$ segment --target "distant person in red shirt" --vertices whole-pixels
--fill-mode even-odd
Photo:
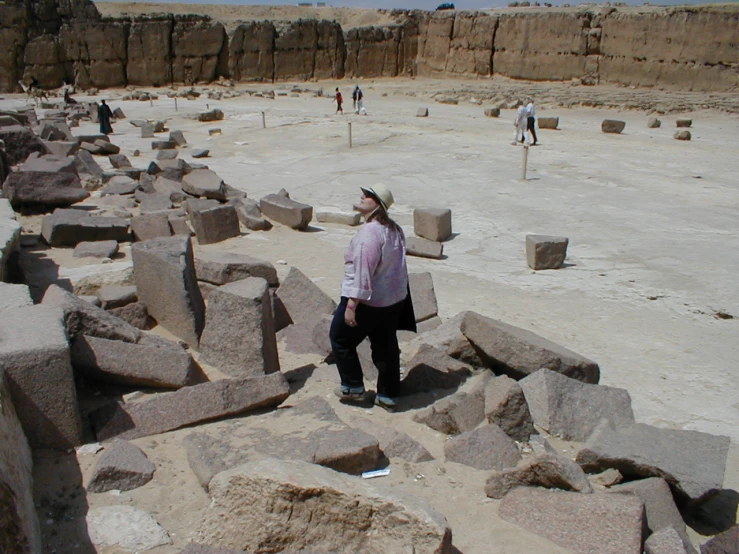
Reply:
[[[342,105],[343,103],[343,98],[341,92],[340,93],[338,86],[335,90],[335,96],[334,100],[337,104],[337,108],[336,113],[341,113],[342,115],[344,114]]]

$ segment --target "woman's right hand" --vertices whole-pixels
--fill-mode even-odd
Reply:
[[[357,323],[356,318],[356,314],[354,309],[348,306],[347,306],[345,310],[344,319],[346,324],[351,327],[356,327]]]

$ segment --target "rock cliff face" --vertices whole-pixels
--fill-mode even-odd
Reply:
[[[599,81],[687,90],[731,90],[739,86],[739,12],[738,6],[655,8],[651,11],[623,8],[513,10],[503,9],[486,12],[424,11],[394,11],[395,25],[355,28],[344,32],[337,22],[310,19],[288,22],[256,21],[240,24],[227,33],[224,25],[205,16],[160,14],[130,18],[101,18],[93,4],[86,0],[9,1],[0,5],[0,90],[18,90],[17,80],[35,77],[43,86],[56,87],[64,80],[83,86],[101,87],[206,82],[224,76],[239,81],[273,81],[361,77],[423,76],[442,77],[501,75],[528,80],[579,80],[588,85]]]

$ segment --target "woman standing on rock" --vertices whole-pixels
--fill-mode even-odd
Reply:
[[[343,402],[365,402],[364,376],[357,352],[358,345],[367,337],[370,341],[373,361],[378,370],[377,393],[375,397],[375,404],[391,410],[395,407],[400,385],[400,351],[397,338],[397,330],[408,292],[408,276],[406,262],[405,236],[400,226],[389,217],[388,212],[394,200],[392,193],[384,184],[380,183],[362,190],[360,202],[353,207],[367,220],[352,239],[345,253],[344,274],[341,290],[341,300],[331,323],[330,337],[333,353],[341,379],[341,385],[335,392]]]

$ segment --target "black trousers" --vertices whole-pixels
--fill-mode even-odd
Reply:
[[[535,130],[535,118],[533,117],[528,117],[527,120],[527,130],[531,132],[533,139],[533,143],[537,143],[537,138]]]
[[[333,353],[341,379],[342,386],[355,388],[364,386],[363,374],[356,348],[365,338],[369,338],[372,355],[372,360],[378,371],[377,393],[394,398],[399,395],[400,383],[400,351],[397,338],[397,330],[399,317],[405,301],[386,307],[378,308],[359,303],[356,311],[357,327],[351,327],[346,324],[344,318],[348,298],[342,297],[339,305],[334,315],[330,330],[330,339]]]

